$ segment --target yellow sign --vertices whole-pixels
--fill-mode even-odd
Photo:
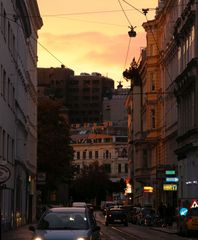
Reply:
[[[152,193],[153,191],[153,187],[149,186],[144,186],[143,192],[144,190],[144,192],[148,192]]]
[[[177,184],[163,184],[163,190],[166,191],[177,191]]]

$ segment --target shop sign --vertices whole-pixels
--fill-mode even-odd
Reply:
[[[152,193],[153,191],[153,187],[149,186],[144,186],[143,191],[144,192]]]
[[[166,182],[170,182],[168,183],[172,182],[172,183],[180,181],[179,180],[179,178],[177,177],[166,177]]]
[[[163,190],[166,191],[177,191],[177,184],[163,184]]]
[[[175,175],[175,173],[176,175],[175,170],[166,170],[165,173],[167,175]]]
[[[4,183],[9,180],[9,179],[11,175],[10,169],[4,165],[0,165],[0,184]]]

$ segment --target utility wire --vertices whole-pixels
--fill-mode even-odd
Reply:
[[[130,6],[135,10],[142,14],[143,14],[143,12],[137,8],[126,1],[125,0],[121,0]]]
[[[144,12],[139,11],[139,9],[137,9],[137,8],[126,1],[125,0],[121,0],[131,6],[132,8],[136,10],[140,13],[144,15],[145,15],[146,20],[147,22],[149,21],[147,17],[147,12],[148,12],[146,8],[146,11],[142,10]],[[151,26],[149,24],[149,28],[151,32],[156,45],[159,53],[161,55],[160,49],[157,42],[153,31]],[[176,106],[176,103],[172,104],[171,104],[170,108],[165,112],[165,116],[167,116],[170,111]],[[166,66],[165,65],[165,70],[167,71],[169,79],[170,79],[171,83],[174,81],[172,79],[170,73]],[[163,114],[162,118],[159,123],[160,125],[162,122],[163,126],[162,125],[163,129],[165,127],[165,123],[164,116]],[[172,92],[168,92],[167,94],[169,94]],[[166,94],[166,91],[165,93],[164,91],[163,94]],[[158,93],[160,94],[158,95],[162,94],[163,93]],[[141,93],[144,94],[146,93]],[[174,8],[174,5],[173,6]]]
[[[132,26],[132,25],[123,7],[120,1],[121,0],[118,0],[120,6],[122,10],[122,11],[124,14],[130,26]]]
[[[42,44],[37,40],[39,39],[35,39],[31,34],[30,38],[31,38],[35,41],[46,51],[54,58],[60,63],[63,65],[66,65],[60,60],[51,52]],[[13,22],[23,30],[22,26],[16,22],[16,20],[6,17],[6,19],[7,19]]]
[[[124,69],[125,69],[128,58],[130,47],[131,42],[131,38],[129,38],[128,47],[127,46],[127,51],[124,64]]]

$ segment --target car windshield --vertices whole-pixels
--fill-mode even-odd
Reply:
[[[66,229],[71,230],[84,230],[88,229],[88,223],[87,218],[84,212],[49,212],[45,214],[40,220],[37,228],[39,229],[58,230],[62,230]]]

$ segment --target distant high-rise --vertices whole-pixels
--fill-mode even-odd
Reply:
[[[65,94],[67,87],[68,79],[72,76],[74,75],[74,71],[62,65],[61,67],[52,68],[38,68],[38,94],[39,98],[48,97],[55,99],[63,100],[63,102],[65,98]]]
[[[102,118],[103,98],[106,97],[111,97],[112,92],[114,89],[114,82],[112,79],[103,76],[99,73],[94,73],[90,74],[84,73],[79,74],[81,75],[71,77],[69,80],[67,92],[66,97],[66,106],[69,110],[70,122],[74,124],[77,123],[85,123],[102,122]]]
[[[85,73],[75,76],[74,71],[68,68],[62,66],[59,68],[38,68],[38,93],[39,99],[44,97],[48,97],[55,100],[60,100],[67,109],[70,123],[75,124],[80,124],[98,122],[102,122],[102,118],[103,98],[106,97],[110,98],[114,89],[114,82],[112,79],[103,76],[99,73],[95,72],[91,74]]]

